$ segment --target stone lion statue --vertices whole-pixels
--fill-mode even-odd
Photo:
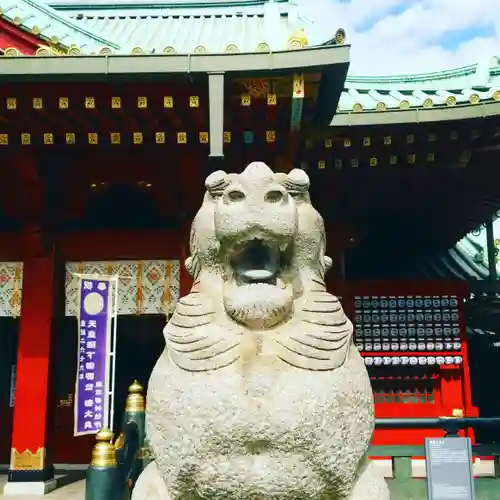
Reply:
[[[337,298],[326,291],[324,276],[332,261],[325,254],[325,232],[322,218],[310,203],[308,174],[296,168],[288,174],[274,173],[265,163],[254,162],[240,174],[212,173],[206,180],[206,195],[191,227],[190,252],[186,265],[194,280],[190,294],[180,299],[173,315],[164,330],[166,346],[151,375],[147,400],[147,433],[154,458],[138,479],[132,500],[249,499],[383,500],[389,500],[388,486],[366,456],[374,425],[372,390],[364,364],[352,341],[353,329]]]

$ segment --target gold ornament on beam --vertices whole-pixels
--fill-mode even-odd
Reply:
[[[326,165],[326,164],[325,160],[319,160],[318,163],[318,169],[325,169]]]
[[[401,100],[399,106],[401,111],[402,110],[408,110],[410,107],[410,102],[407,100]]]
[[[69,107],[69,98],[67,97],[59,97],[58,101],[59,107],[59,109],[68,109]]]
[[[8,134],[4,133],[1,133],[0,136],[0,145],[8,145],[9,139],[9,138]]]
[[[43,141],[45,145],[53,145],[54,143],[54,138],[52,133],[44,133],[43,136]]]
[[[352,144],[350,139],[349,138],[345,138],[347,139],[344,139],[344,144],[343,142],[344,147],[349,148],[347,147],[351,147]]]
[[[65,137],[66,144],[70,145],[74,145],[76,142],[76,138],[75,133],[67,133],[66,132]]]
[[[381,112],[383,112],[387,110],[387,106],[386,103],[382,102],[378,102],[376,105],[376,111]]]
[[[139,144],[143,144],[143,136],[142,132],[134,132],[133,135],[133,143],[139,145]]]
[[[424,100],[423,105],[424,108],[429,108],[433,107],[433,103],[434,104],[431,98],[428,98]]]
[[[356,113],[362,112],[363,111],[363,107],[361,103],[355,103],[352,108],[352,111]]]
[[[266,133],[266,142],[269,143],[274,143],[276,140],[276,134],[275,130],[267,130]]]
[[[21,144],[24,145],[30,145],[31,143],[31,134],[29,133],[21,133]]]
[[[116,145],[120,144],[121,140],[121,134],[118,132],[113,132],[111,133],[110,134],[110,142],[111,144]]]
[[[366,147],[371,146],[371,138],[367,136],[368,137],[363,137],[363,146]]]
[[[178,132],[177,135],[177,143],[180,144],[187,144],[187,133],[185,132]]]
[[[208,144],[209,140],[209,136],[208,132],[200,132],[199,135],[199,142],[202,144]]]
[[[392,138],[389,134],[389,136],[384,136],[383,141],[384,145],[391,145],[392,143]]]
[[[33,109],[37,109],[38,110],[43,109],[43,98],[39,97],[36,97],[32,99],[32,103]]]
[[[189,107],[192,108],[198,108],[199,106],[199,96],[190,96],[189,99]]]
[[[493,100],[498,101],[500,101],[500,90],[496,90],[492,95]]]
[[[164,96],[164,108],[173,108],[174,103],[173,96]]]
[[[230,131],[226,131],[224,132],[223,133],[223,142],[228,144],[231,143],[231,133]]]
[[[267,105],[272,106],[276,106],[277,104],[277,95],[274,93],[268,93],[267,96]]]
[[[137,108],[142,109],[144,109],[148,107],[148,98],[144,96],[142,96],[137,98]]]
[[[166,136],[165,132],[156,132],[155,135],[155,140],[156,144],[165,144],[166,142]]]
[[[94,109],[95,107],[95,98],[93,97],[87,96],[86,98],[85,96],[84,104],[86,109]]]
[[[121,107],[121,97],[112,97],[111,100],[111,108],[114,109],[120,109]]]
[[[407,157],[407,162],[410,164],[415,164],[416,160],[416,155],[414,154],[409,154]]]
[[[251,96],[248,94],[244,94],[242,95],[241,96],[241,106],[250,106],[251,104]]]
[[[98,143],[98,134],[96,133],[88,133],[88,143],[92,145],[97,145]]]
[[[6,98],[6,106],[7,110],[16,110],[17,108],[17,99],[14,97],[10,97]]]
[[[369,161],[369,165],[372,167],[376,167],[378,163],[378,161],[376,157],[371,157]]]
[[[333,140],[331,138],[327,138],[326,140],[325,138],[325,148],[329,148],[328,149],[333,147]]]

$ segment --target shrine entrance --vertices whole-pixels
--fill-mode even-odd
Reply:
[[[13,414],[15,395],[15,386],[17,355],[17,349],[19,325],[19,319],[10,317],[0,317],[0,424],[0,466],[9,464],[10,460]]]
[[[64,317],[57,331],[55,342],[55,371],[54,376],[56,408],[54,422],[54,464],[88,464],[95,438],[93,435],[87,436],[73,437],[74,410],[73,405],[77,362],[78,332],[76,317]],[[165,315],[122,315],[118,317],[117,332],[117,347],[115,397],[113,430],[116,431],[122,428],[122,420],[128,388],[136,378],[146,389],[151,372],[165,345],[162,331],[166,322]]]

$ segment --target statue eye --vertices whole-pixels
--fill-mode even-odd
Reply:
[[[227,197],[230,201],[235,202],[242,201],[244,198],[245,200],[245,195],[242,191],[238,190],[232,190],[227,193]]]
[[[265,196],[265,201],[271,203],[275,203],[280,202],[283,198],[284,196],[282,192],[278,190],[272,190],[268,192],[267,192]]]

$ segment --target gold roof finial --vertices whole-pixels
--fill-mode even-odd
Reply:
[[[145,399],[143,395],[143,388],[141,384],[135,379],[128,390],[129,394],[126,401],[125,411],[130,413],[145,412]]]
[[[288,38],[288,47],[291,49],[297,49],[302,48],[308,45],[308,40],[304,30],[300,29],[296,31]]]
[[[91,465],[97,467],[115,467],[117,466],[115,446],[111,442],[114,435],[107,427],[103,427],[96,436],[96,440],[97,442],[93,448]]]

